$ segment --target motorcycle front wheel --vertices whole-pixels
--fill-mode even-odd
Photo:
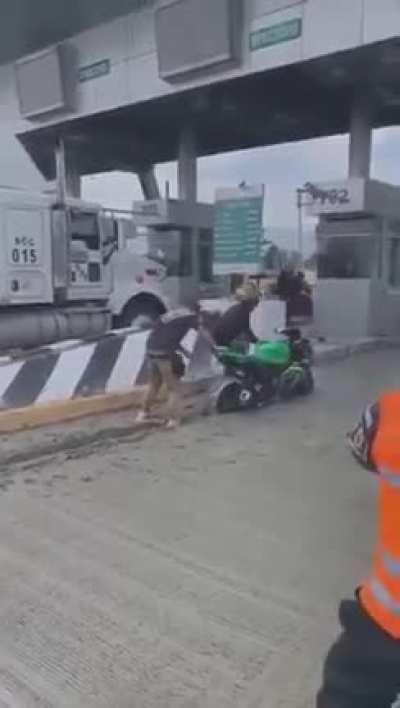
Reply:
[[[299,387],[299,396],[305,396],[309,395],[314,392],[315,386],[315,382],[314,378],[313,373],[310,369],[305,369],[304,374],[304,378]]]
[[[279,397],[284,400],[290,400],[298,396],[306,396],[312,393],[314,389],[314,380],[312,370],[295,365],[290,367],[281,375],[278,388]]]

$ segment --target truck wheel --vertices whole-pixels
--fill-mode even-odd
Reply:
[[[133,328],[139,330],[149,329],[153,323],[162,313],[161,307],[154,303],[148,303],[132,302],[127,305],[118,319],[118,326],[121,328]]]

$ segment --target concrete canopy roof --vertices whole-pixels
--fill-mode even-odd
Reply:
[[[0,0],[0,64],[36,51],[44,47],[61,41],[74,34],[111,19],[135,10],[140,4],[140,0]]]
[[[145,102],[26,132],[18,136],[44,177],[52,180],[55,175],[54,149],[58,139],[63,138],[76,167],[82,175],[115,170],[133,171],[146,163],[160,163],[176,159],[180,132],[185,125],[191,124],[196,132],[199,156],[266,145],[276,144],[348,132],[352,107],[356,93],[360,90],[370,95],[374,111],[373,122],[376,128],[400,123],[400,93],[398,81],[399,58],[389,64],[384,60],[390,43],[377,44],[307,62],[296,64]]]

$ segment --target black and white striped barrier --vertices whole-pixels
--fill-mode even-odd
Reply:
[[[37,351],[22,359],[16,360],[6,357],[0,358],[0,406],[2,410],[16,409],[34,405],[46,404],[107,393],[112,394],[129,392],[133,387],[146,384],[147,370],[145,359],[145,348],[148,332],[133,332],[129,330],[113,332],[94,342],[62,342]],[[211,368],[211,354],[208,346],[192,329],[182,343],[189,357],[186,362],[186,379],[193,380],[204,377]]]
[[[121,330],[112,332],[95,341],[77,341],[61,342],[31,353],[24,358],[16,360],[9,357],[0,357],[0,410],[7,410],[90,397],[101,394],[127,393],[135,387],[145,384],[147,379],[147,368],[145,358],[145,351],[148,332]],[[181,343],[187,355],[185,380],[197,381],[220,372],[221,368],[211,354],[210,345],[192,329]],[[254,314],[253,326],[260,337],[272,336],[275,327],[282,324],[284,317],[281,303],[263,302]],[[203,303],[205,309],[223,311],[231,304],[229,300],[213,301]]]

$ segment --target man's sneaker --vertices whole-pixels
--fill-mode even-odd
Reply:
[[[179,428],[179,421],[176,419],[171,418],[167,420],[166,425],[166,430],[175,430],[178,426]]]
[[[142,410],[140,410],[137,414],[135,419],[135,423],[138,424],[145,422],[148,418],[148,415],[146,411]]]

